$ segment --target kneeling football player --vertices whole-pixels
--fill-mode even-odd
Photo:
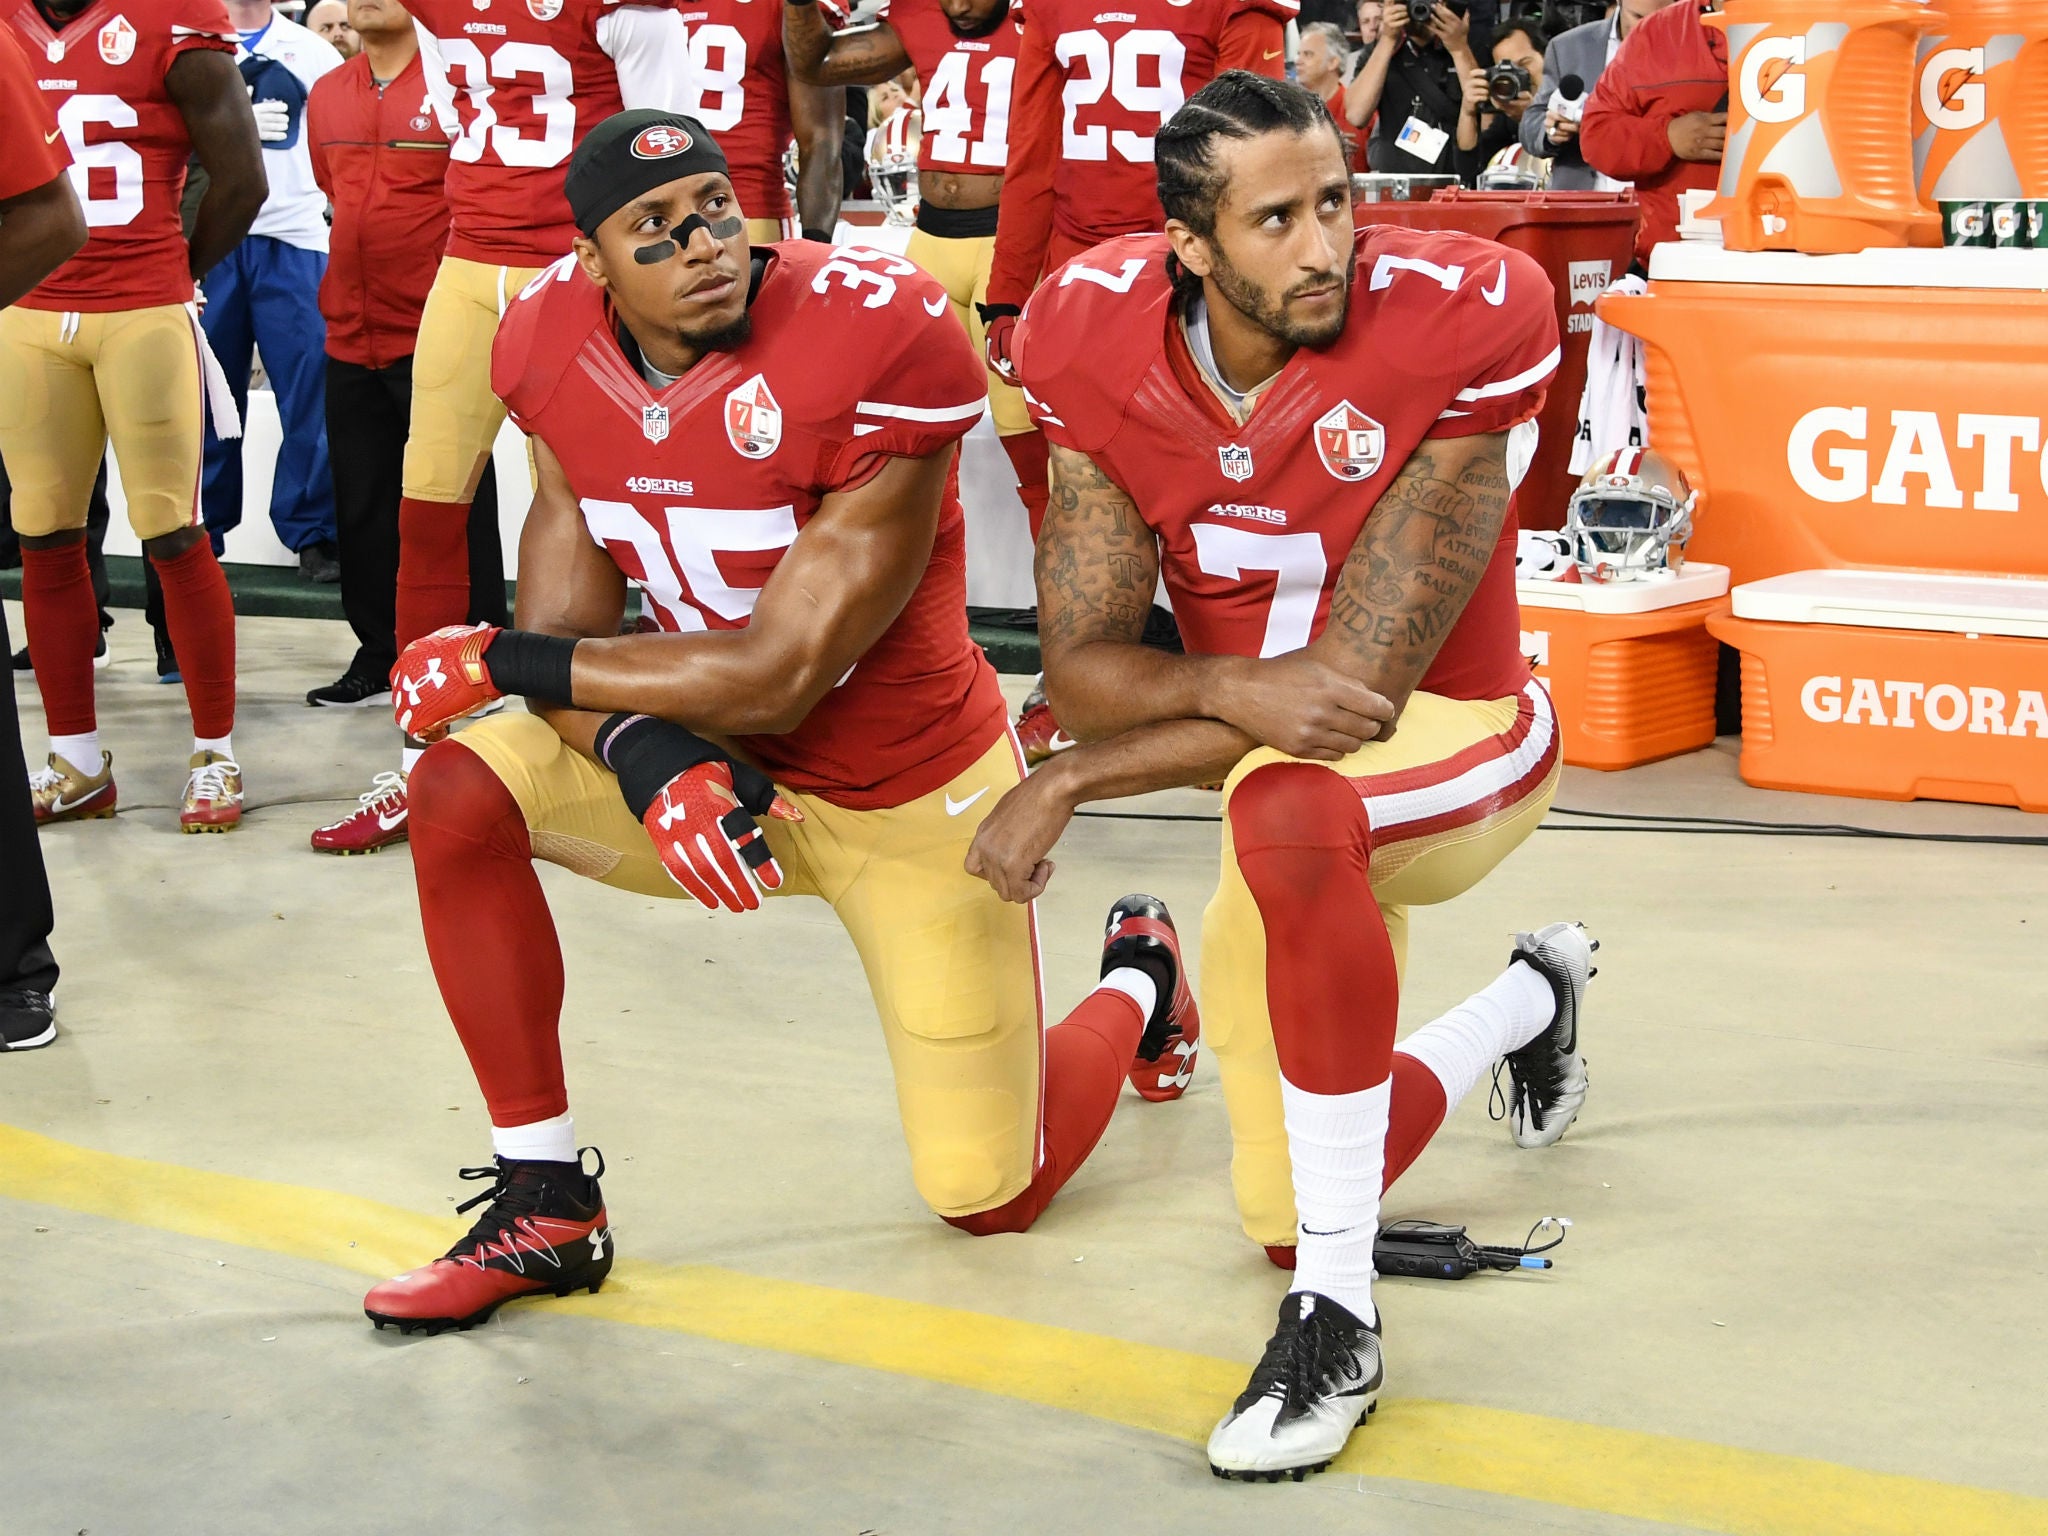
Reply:
[[[829,900],[860,952],[887,1039],[916,1188],[942,1218],[974,1234],[1025,1230],[1086,1157],[1105,1127],[1127,1074],[1146,1098],[1178,1098],[1192,1070],[1199,1028],[1165,907],[1134,896],[1112,908],[1102,983],[1061,1026],[1041,1032],[1034,918],[962,868],[978,822],[1022,774],[995,676],[965,628],[963,515],[947,481],[956,443],[983,410],[986,377],[936,282],[893,255],[795,242],[750,249],[720,150],[693,118],[641,109],[608,118],[575,151],[566,188],[582,237],[510,305],[494,345],[493,385],[535,445],[539,487],[522,536],[517,630],[463,625],[412,643],[393,672],[399,727],[430,740],[499,694],[525,694],[532,713],[501,713],[428,750],[411,778],[411,833],[428,954],[491,1114],[496,1161],[476,1227],[443,1258],[372,1289],[364,1306],[380,1327],[468,1327],[514,1296],[598,1287],[614,1260],[604,1204],[576,1149],[559,1048],[563,960],[533,860],[548,860],[622,890],[747,911],[763,891]],[[664,633],[618,637],[630,577]]]
[[[1514,1140],[1528,1147],[1554,1142],[1578,1112],[1586,1087],[1576,1028],[1592,944],[1574,923],[1518,936],[1506,972],[1462,1006],[1394,1045],[1408,906],[1446,901],[1474,885],[1536,827],[1551,800],[1560,765],[1552,706],[1521,655],[1513,573],[1511,430],[1534,418],[1559,357],[1551,284],[1529,258],[1471,236],[1354,226],[1340,137],[1322,102],[1297,86],[1232,71],[1193,96],[1158,132],[1155,161],[1167,232],[1113,240],[1067,265],[1034,295],[1017,333],[1023,383],[1052,445],[1052,503],[1036,558],[1046,678],[1057,715],[1085,744],[1046,763],[985,821],[969,860],[1001,892],[1025,900],[1044,888],[1045,856],[1081,802],[1175,785],[1225,781],[1222,880],[1205,917],[1204,995],[1235,1141],[1233,1180],[1246,1232],[1295,1276],[1262,1361],[1207,1446],[1218,1474],[1273,1479],[1326,1465],[1375,1403],[1384,1379],[1372,1279],[1380,1196],[1480,1076],[1505,1057]],[[1189,654],[1171,657],[1137,643],[1162,574]]]

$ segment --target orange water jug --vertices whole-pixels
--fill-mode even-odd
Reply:
[[[1730,86],[1726,145],[1718,198],[1706,213],[1720,218],[1725,244],[1736,251],[1781,250],[1820,254],[1942,242],[1939,216],[1921,204],[1914,177],[1911,110],[1918,42],[1925,33],[1947,27],[1946,15],[1916,0],[1728,0],[1722,13],[1701,19],[1726,31],[1729,40]]]
[[[2048,197],[2048,0],[1943,0],[1948,24],[1922,39],[1912,106],[1916,179],[1922,201],[1931,207],[1942,200],[2006,200]]]

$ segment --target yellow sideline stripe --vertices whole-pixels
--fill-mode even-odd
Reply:
[[[1335,1463],[1342,1471],[1458,1487],[1744,1536],[2004,1536],[2048,1530],[2048,1500],[1860,1470],[1817,1461],[1474,1406],[1393,1398]],[[596,1317],[966,1387],[1158,1433],[1198,1446],[1244,1378],[1244,1364],[1028,1322],[714,1268],[621,1261],[603,1292],[559,1309],[563,1316]],[[451,1223],[348,1195],[194,1170],[86,1149],[0,1125],[0,1195],[319,1262],[374,1276],[396,1273],[451,1242]]]

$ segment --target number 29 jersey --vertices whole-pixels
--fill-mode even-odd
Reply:
[[[70,174],[90,231],[86,246],[21,301],[24,307],[55,312],[112,312],[188,302],[194,291],[178,209],[192,147],[184,118],[171,98],[165,78],[178,59],[195,48],[234,53],[237,39],[221,0],[98,0],[54,30],[30,0],[11,5],[11,28],[31,63],[43,101],[56,119],[72,158]]]
[[[1270,657],[1302,649],[1325,627],[1337,576],[1382,496],[1427,441],[1503,432],[1535,417],[1561,358],[1552,284],[1533,259],[1476,236],[1373,225],[1355,234],[1356,267],[1345,328],[1331,346],[1298,349],[1240,426],[1230,417],[1197,370],[1173,302],[1163,235],[1131,236],[1097,248],[1046,279],[1018,324],[1016,352],[1033,417],[1054,444],[1083,453],[1129,495],[1160,542],[1161,572],[1190,652]],[[1513,580],[1515,527],[1510,515],[1482,578],[1420,686],[1453,699],[1504,699],[1528,684]]]
[[[926,457],[958,441],[985,409],[986,375],[939,286],[909,262],[881,252],[795,241],[754,248],[766,260],[749,309],[753,332],[738,348],[708,355],[666,391],[653,391],[623,351],[604,296],[568,258],[543,272],[508,309],[494,342],[493,385],[519,427],[544,441],[562,464],[591,536],[645,592],[655,621],[671,633],[745,628],[764,584],[828,495],[862,486],[893,456]],[[1005,729],[1004,702],[992,670],[966,629],[964,518],[949,483],[927,571],[895,622],[793,732],[739,740],[778,783],[855,810],[900,805],[943,786],[972,764]]]

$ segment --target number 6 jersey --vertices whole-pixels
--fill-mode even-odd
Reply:
[[[11,25],[72,156],[70,174],[90,231],[87,245],[20,302],[27,308],[63,312],[111,312],[185,303],[193,297],[188,250],[178,215],[192,144],[183,118],[169,93],[164,79],[177,59],[193,48],[235,52],[237,38],[221,0],[98,0],[55,29],[30,0],[18,0]]]
[[[877,251],[792,242],[757,248],[751,337],[735,349],[709,354],[666,391],[650,388],[620,342],[616,319],[600,292],[569,258],[544,271],[508,309],[493,348],[493,386],[520,427],[547,444],[564,469],[591,536],[645,592],[650,613],[669,632],[743,628],[777,564],[828,495],[866,484],[890,456],[921,457],[948,450],[984,411],[987,378],[938,284],[907,261]],[[856,810],[898,805],[945,785],[974,762],[1005,729],[1005,707],[992,670],[966,630],[964,518],[949,480],[928,569],[895,622],[792,733],[740,739],[780,784]]]

